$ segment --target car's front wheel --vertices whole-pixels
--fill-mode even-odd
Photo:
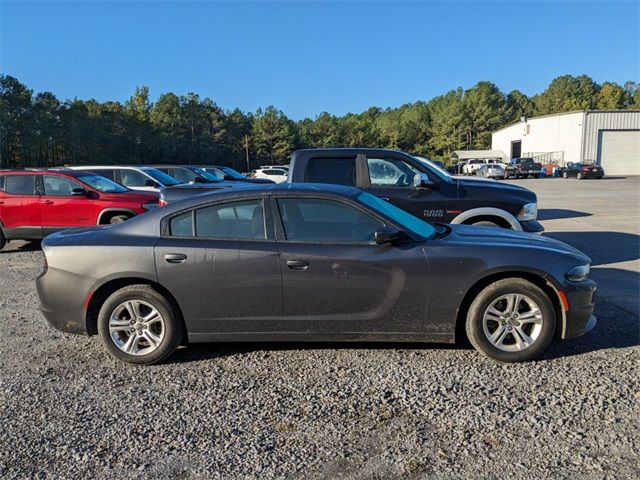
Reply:
[[[120,289],[110,295],[101,307],[98,318],[98,333],[107,351],[116,358],[126,363],[147,365],[161,362],[174,352],[182,340],[184,329],[177,307],[149,285],[131,285]]]
[[[568,179],[568,174],[565,170],[562,174],[562,175],[564,179]]]
[[[553,339],[556,325],[555,311],[551,302],[546,293],[533,283],[520,278],[508,278],[496,282],[484,288],[473,301],[468,311],[466,323],[466,332],[470,342],[477,350],[486,356],[501,362],[520,362],[534,359],[544,351]]]
[[[579,172],[577,175],[577,179],[579,180],[583,179],[583,177],[582,173]]]
[[[0,230],[0,250],[2,250],[6,244],[6,238],[5,238],[3,233],[1,229]]]

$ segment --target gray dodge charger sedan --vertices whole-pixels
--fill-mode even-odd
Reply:
[[[264,341],[361,341],[452,342],[465,333],[475,348],[486,356],[505,362],[530,360],[542,353],[555,336],[565,340],[585,333],[597,323],[593,315],[595,283],[588,278],[590,260],[578,250],[552,239],[497,228],[427,223],[366,192],[342,186],[281,184],[214,192],[178,202],[113,226],[70,230],[47,237],[42,244],[47,266],[36,282],[43,313],[50,324],[65,332],[99,335],[108,351],[123,362],[151,365],[168,357],[183,342]]]

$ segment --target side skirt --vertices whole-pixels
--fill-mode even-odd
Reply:
[[[446,333],[415,334],[399,333],[328,333],[322,332],[318,333],[282,332],[259,332],[237,333],[188,333],[188,342],[193,343],[228,342],[284,342],[289,341],[298,342],[391,342],[408,343],[412,342],[421,343],[454,343],[454,333]]]

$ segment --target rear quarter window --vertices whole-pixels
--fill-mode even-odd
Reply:
[[[36,175],[8,175],[5,180],[4,191],[7,193],[17,195],[35,195],[35,183]]]
[[[5,178],[4,176],[0,176],[0,191],[4,191],[4,178]]]
[[[305,180],[310,183],[319,183],[336,184],[356,187],[356,157],[336,158],[315,158],[309,159]]]

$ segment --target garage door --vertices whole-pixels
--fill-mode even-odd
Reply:
[[[632,131],[601,131],[600,134],[598,150],[599,154],[598,162],[604,169],[606,175],[640,175],[640,130]]]

